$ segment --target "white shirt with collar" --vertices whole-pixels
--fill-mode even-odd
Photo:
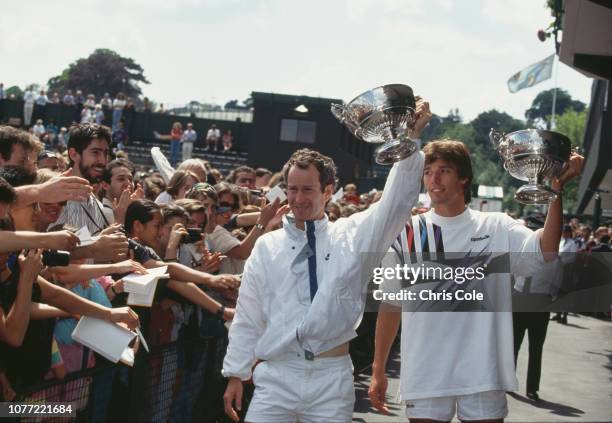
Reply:
[[[297,228],[291,216],[284,217],[283,229],[266,234],[259,238],[245,266],[235,316],[229,334],[229,344],[223,366],[223,376],[245,380],[251,377],[251,368],[257,359],[272,360],[303,357],[304,349],[316,354],[327,351],[356,337],[355,329],[359,326],[365,303],[365,289],[376,267],[410,216],[412,207],[417,201],[423,169],[423,153],[418,153],[394,165],[388,177],[382,199],[367,210],[329,224],[326,216],[315,222],[316,258],[318,290],[311,304],[310,294],[308,256],[312,254],[308,244],[306,232]]]

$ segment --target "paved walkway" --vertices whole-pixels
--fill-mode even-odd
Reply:
[[[509,414],[505,422],[612,422],[612,322],[579,315],[569,315],[568,325],[550,322],[544,347],[543,366],[540,393],[541,401],[536,404],[524,396],[526,376],[528,340],[526,336],[519,355],[518,365],[519,393],[508,394]],[[398,404],[390,404],[391,416],[385,416],[374,412],[367,396],[370,375],[362,374],[355,382],[357,400],[353,422],[406,422],[403,408]],[[389,380],[388,401],[392,401],[398,386],[399,372],[399,350],[395,348],[389,363]]]

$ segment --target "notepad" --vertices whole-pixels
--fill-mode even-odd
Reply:
[[[279,198],[279,203],[285,202],[284,201],[288,198],[283,190],[283,189],[276,185],[264,196],[268,199],[269,203],[273,203],[276,198]]]
[[[118,324],[92,317],[86,316],[82,316],[72,333],[72,338],[76,341],[98,353],[110,361],[116,363],[120,361],[129,366],[133,366],[134,362],[134,351],[127,345],[138,335],[128,329]]]
[[[127,300],[127,304],[130,305],[150,307],[153,301],[158,281],[161,278],[168,278],[169,274],[166,273],[167,269],[167,265],[155,268],[147,269],[149,273],[143,274],[131,273],[123,278],[124,286],[124,291],[129,293]]]

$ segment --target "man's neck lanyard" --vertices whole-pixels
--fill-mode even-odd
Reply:
[[[83,204],[84,203],[79,203],[81,207],[89,219],[92,224],[99,230],[91,234],[95,235],[105,229],[105,227],[100,227],[100,226],[91,215],[87,209]],[[100,213],[105,223],[106,227],[110,226],[110,224],[106,218],[103,212],[99,206],[96,199],[91,193],[89,198],[94,201],[93,202]]]

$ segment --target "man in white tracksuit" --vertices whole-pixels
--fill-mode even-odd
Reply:
[[[375,408],[389,413],[384,403],[387,386],[385,371],[388,355],[401,323],[401,360],[400,397],[406,404],[406,414],[411,423],[434,422],[450,422],[456,414],[462,422],[502,422],[507,413],[506,391],[517,390],[514,362],[512,313],[508,312],[414,312],[402,307],[410,304],[389,301],[381,304],[377,321],[375,351],[369,395]],[[424,147],[425,159],[423,182],[431,199],[432,210],[412,218],[394,246],[394,250],[406,253],[386,255],[382,266],[392,268],[410,261],[412,267],[419,267],[418,260],[422,259],[426,268],[449,262],[448,268],[462,270],[461,275],[467,275],[467,268],[474,270],[476,264],[485,263],[487,276],[480,285],[456,279],[447,283],[420,281],[409,289],[432,289],[439,293],[443,288],[451,292],[453,285],[469,290],[468,286],[479,287],[486,299],[506,308],[511,304],[510,272],[520,276],[530,276],[556,256],[562,225],[561,196],[550,204],[544,229],[535,233],[505,214],[481,212],[469,208],[473,173],[469,152],[462,142],[445,140],[430,142]],[[581,173],[583,157],[573,153],[569,160],[567,168],[560,177],[552,182],[552,188],[559,193],[567,181]],[[508,265],[494,266],[495,258],[508,256]],[[400,280],[388,280],[395,287],[390,292],[397,292]],[[434,301],[423,301],[424,306],[434,306]]]
[[[236,312],[229,334],[229,342],[222,373],[230,380],[224,397],[226,413],[237,422],[242,398],[242,381],[253,377],[255,392],[246,417],[248,422],[350,422],[355,401],[351,361],[348,352],[348,341],[354,338],[365,304],[364,289],[375,267],[404,225],[418,196],[423,165],[423,156],[420,152],[394,165],[388,177],[381,200],[366,211],[330,223],[324,213],[325,204],[332,197],[335,180],[335,166],[330,158],[308,149],[295,152],[284,168],[288,199],[292,214],[284,218],[283,228],[265,235],[258,240],[245,266]],[[428,104],[421,101],[417,104],[417,120],[412,137],[416,139],[431,117]],[[252,367],[259,360],[263,360],[255,368],[252,375]]]

